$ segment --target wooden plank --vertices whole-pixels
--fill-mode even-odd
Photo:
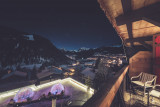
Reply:
[[[160,22],[158,22],[149,18],[150,17],[143,17],[142,19],[155,25],[160,27]],[[156,13],[156,15],[157,15],[157,14]],[[159,19],[159,21],[160,21],[160,20]]]
[[[126,39],[125,41],[126,43],[131,42],[137,42],[148,41],[152,41],[152,36],[148,36],[146,37],[141,37],[130,39]]]
[[[121,0],[122,4],[123,12],[124,14],[130,12],[132,10],[131,3],[132,0]]]
[[[146,51],[139,51],[138,53],[133,56],[129,59],[129,67],[130,65],[129,73],[130,77],[135,76],[136,76],[142,72],[151,73],[152,73],[152,67],[153,69],[152,60],[152,52]]]
[[[124,71],[119,77],[115,83],[112,87],[111,89],[103,101],[100,105],[99,107],[110,107],[110,105],[111,105],[114,98],[123,80],[128,70],[128,66]]]
[[[142,41],[138,43],[142,44],[146,49],[147,47],[148,51],[152,51],[152,46],[146,43],[144,42],[146,41]]]
[[[113,78],[107,81],[108,82],[104,84],[102,89],[101,89],[88,100],[83,106],[84,107],[110,107],[111,104],[115,96],[116,95],[119,88],[128,70],[129,66],[124,66]]]
[[[143,17],[149,16],[153,16],[154,13],[154,15],[158,15],[158,14],[160,10],[159,6],[160,8],[160,3],[158,3],[145,7],[139,9],[128,13],[127,14],[123,14],[115,18],[118,26],[121,25],[131,22],[133,22],[137,21],[142,20]]]

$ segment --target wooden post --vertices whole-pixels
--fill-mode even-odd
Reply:
[[[52,107],[56,107],[56,99],[52,99]]]

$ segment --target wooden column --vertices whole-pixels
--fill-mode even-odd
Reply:
[[[56,99],[52,99],[52,107],[56,107]]]

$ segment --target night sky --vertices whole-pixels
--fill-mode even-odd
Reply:
[[[33,34],[33,33],[41,35],[47,38],[52,41],[55,46],[59,48],[64,48],[69,50],[78,49],[81,47],[94,48],[103,46],[107,46],[120,45],[121,41],[117,34],[108,20],[104,13],[101,9],[97,1],[98,0],[1,0],[0,3],[0,24],[4,26],[15,28],[15,29],[31,33]]]

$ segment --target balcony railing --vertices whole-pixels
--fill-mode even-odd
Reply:
[[[118,72],[117,72],[115,76],[107,81],[99,91],[92,96],[93,97],[89,99],[83,106],[84,107],[123,107],[121,106],[125,107],[125,105],[123,95],[124,89],[126,89],[127,82],[126,81],[126,77],[128,70],[129,66],[125,66]]]

